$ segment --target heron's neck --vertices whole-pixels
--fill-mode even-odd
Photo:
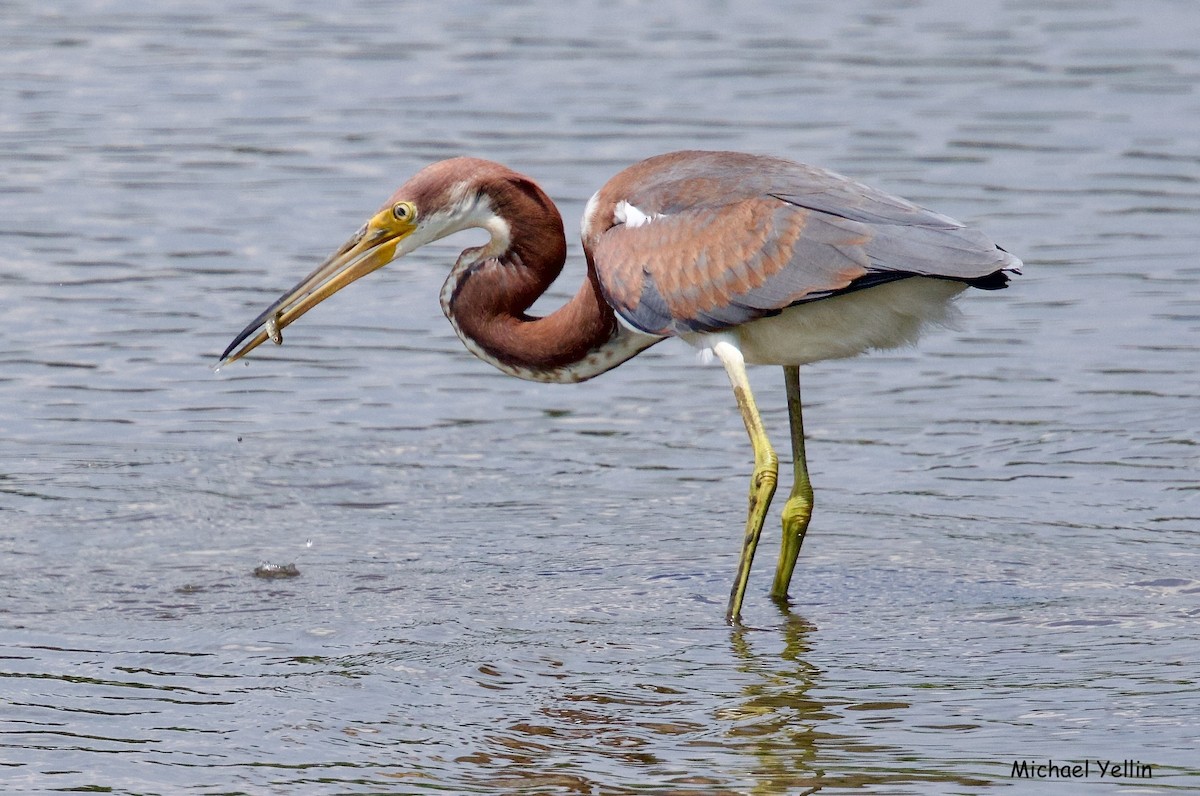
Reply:
[[[488,227],[494,239],[485,247],[463,251],[442,289],[441,302],[445,314],[468,349],[507,374],[534,381],[566,383],[585,381],[620,364],[661,339],[622,327],[602,294],[597,276],[589,257],[587,277],[575,295],[564,305],[545,317],[529,316],[526,311],[550,287],[565,263],[566,243],[560,214],[540,190],[530,184],[534,191],[524,190],[519,195],[502,197]]]

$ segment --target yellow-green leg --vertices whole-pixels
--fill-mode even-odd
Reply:
[[[750,486],[748,517],[740,560],[731,592],[726,621],[732,624],[740,622],[740,614],[751,566],[767,511],[776,488],[778,476],[778,459],[766,434],[753,397],[741,352],[729,342],[720,342],[713,347],[714,353],[723,363],[733,388],[735,397],[754,451],[755,463]]]
[[[785,365],[784,370],[793,454],[793,486],[782,513],[783,532],[780,554],[771,593],[776,600],[786,600],[789,585],[811,516],[814,500],[806,463],[805,444],[799,381],[799,367]]]

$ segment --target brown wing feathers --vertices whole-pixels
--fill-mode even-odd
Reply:
[[[724,207],[679,212],[638,226],[617,225],[599,238],[594,253],[608,299],[627,321],[647,331],[666,334],[724,328],[778,312],[781,308],[844,288],[869,272],[869,260],[862,248],[870,233],[860,224],[803,210],[764,196]]]
[[[642,224],[617,224],[596,236],[590,250],[607,299],[624,319],[641,330],[661,334],[718,330],[776,313],[789,306],[912,275],[936,276],[991,288],[1002,287],[1008,278],[1001,271],[1017,262],[985,236],[943,216],[823,170],[774,159],[726,159],[726,153],[679,153],[657,162],[654,158],[614,178],[601,192],[611,208],[622,197],[648,217]]]

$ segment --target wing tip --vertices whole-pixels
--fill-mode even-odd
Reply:
[[[964,280],[970,286],[985,290],[995,290],[1007,288],[1010,278],[1010,274],[1017,275],[1022,275],[1023,262],[1002,248],[997,245],[996,250],[1002,255],[1003,263],[999,269],[980,277]]]

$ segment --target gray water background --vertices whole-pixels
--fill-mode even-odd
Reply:
[[[986,793],[1009,784],[1013,759],[1138,760],[1153,765],[1153,781],[1088,782],[1097,792],[1162,793],[1200,789],[1200,486],[1200,6],[1190,0],[850,0],[846,2],[277,2],[7,2],[0,3],[0,785],[6,793],[91,789],[122,793]],[[614,172],[641,157],[683,147],[770,152],[834,168],[977,225],[1028,263],[1011,290],[963,297],[964,324],[898,353],[812,366],[802,371],[817,508],[786,611],[767,600],[778,515],[771,518],[739,631],[721,622],[743,524],[750,453],[722,370],[669,343],[582,387],[536,385],[507,378],[465,352],[437,307],[438,287],[469,235],[427,248],[325,303],[244,366],[210,370],[233,333],[349,235],[403,179],[428,162],[461,153],[496,159],[535,177],[558,202],[572,238],[572,263],[539,308],[564,301],[583,276],[574,230],[587,197]],[[751,374],[771,432],[786,454],[786,413],[778,368]],[[264,581],[250,574],[259,562],[296,563],[300,578]],[[1018,792],[1071,793],[1080,783],[1023,783]]]

